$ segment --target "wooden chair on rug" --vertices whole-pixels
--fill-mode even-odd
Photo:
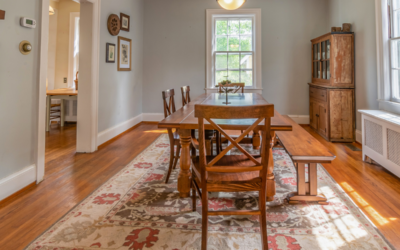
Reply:
[[[270,142],[270,129],[271,119],[274,115],[274,104],[263,105],[247,107],[214,106],[210,105],[195,105],[195,115],[198,119],[199,125],[199,150],[200,156],[192,157],[193,164],[192,173],[192,200],[193,211],[196,211],[196,191],[201,198],[202,204],[202,250],[207,250],[208,216],[229,215],[260,215],[260,227],[262,242],[262,250],[268,250],[266,215],[266,193],[267,171],[271,147]],[[250,191],[259,191],[259,210],[217,211],[209,211],[208,206],[208,192],[248,192]],[[215,157],[207,157],[205,153],[205,133],[204,124],[205,120],[207,121],[226,138],[232,143]],[[257,119],[255,123],[247,128],[236,140],[232,139],[221,127],[214,123],[212,119],[253,119]],[[261,155],[255,157],[249,153],[239,145],[240,141],[251,131],[256,128],[260,128],[262,132],[262,146]],[[241,151],[244,155],[226,155],[234,146]],[[264,126],[257,126],[264,121]]]
[[[182,100],[182,105],[183,107],[188,104],[191,100],[190,95],[190,86],[183,86],[182,88],[181,86]]]
[[[172,171],[176,167],[178,160],[180,156],[180,148],[181,150],[180,138],[177,129],[174,133],[172,129],[168,129],[167,128],[169,137],[170,145],[170,158],[169,167],[165,183],[168,183],[170,175]],[[164,114],[165,118],[172,114],[176,111],[175,104],[174,95],[175,97],[174,89],[167,89],[169,90],[162,91],[162,95],[164,108]],[[175,146],[177,146],[176,154],[175,152]]]

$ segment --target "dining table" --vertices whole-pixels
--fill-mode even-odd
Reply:
[[[191,175],[190,169],[191,165],[191,150],[192,130],[198,129],[198,119],[194,115],[195,104],[217,105],[218,106],[226,105],[226,94],[222,93],[207,93],[202,94],[174,113],[167,117],[158,124],[158,128],[170,129],[174,129],[178,130],[181,145],[180,166],[180,171],[178,177],[177,189],[181,198],[190,197]],[[228,93],[228,105],[234,109],[237,106],[247,106],[269,104],[260,93]],[[244,131],[254,123],[257,119],[213,119],[213,121],[225,130],[240,130]],[[276,138],[275,133],[278,131],[292,131],[292,125],[286,121],[282,115],[275,109],[274,117],[271,118],[271,144],[274,145]],[[268,154],[270,155],[267,170],[267,201],[273,201],[276,193],[275,182],[272,146]],[[253,148],[259,148],[260,144],[260,136],[259,132],[264,124],[262,121],[253,131]],[[209,123],[205,121],[205,129],[214,129]]]
[[[60,88],[62,89],[47,90],[46,93],[46,129],[47,133],[49,131],[50,123],[50,118],[51,100],[54,99],[60,99],[61,101],[61,107],[60,114],[61,118],[60,119],[61,127],[63,127],[65,122],[65,113],[64,100],[77,100],[78,91],[74,88]]]

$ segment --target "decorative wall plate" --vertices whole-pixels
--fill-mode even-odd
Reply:
[[[109,33],[113,36],[117,36],[119,34],[121,26],[120,25],[120,20],[118,16],[114,14],[111,14],[108,19],[107,25]]]

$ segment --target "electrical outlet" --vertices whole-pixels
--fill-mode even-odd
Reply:
[[[67,83],[67,77],[64,78],[64,83]]]

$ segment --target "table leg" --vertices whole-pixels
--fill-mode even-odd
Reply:
[[[50,121],[50,117],[51,101],[51,96],[47,95],[46,98],[46,129],[47,133],[49,131]]]
[[[267,201],[273,201],[276,193],[275,181],[275,177],[273,173],[274,167],[273,153],[272,148],[270,148],[269,153],[269,159],[267,171]]]
[[[190,195],[191,173],[190,174],[191,158],[190,154],[191,136],[191,130],[186,130],[180,129],[179,131],[181,147],[180,166],[180,171],[178,177],[178,186],[177,188],[179,192],[180,197],[182,198],[189,197]]]
[[[252,137],[253,143],[253,149],[258,150],[260,148],[261,142],[261,138],[258,130],[253,130],[253,139]]]
[[[61,112],[60,110],[61,114],[60,112],[61,120],[60,118],[61,122],[60,120],[61,124],[61,127],[63,127],[65,122],[65,112],[64,99],[61,99]]]

